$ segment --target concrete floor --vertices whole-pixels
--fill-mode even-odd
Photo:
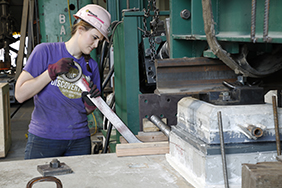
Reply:
[[[127,157],[117,157],[115,153],[108,154],[99,154],[83,156],[61,157],[56,158],[65,163],[74,171],[70,174],[60,175],[56,175],[57,178],[61,180],[63,187],[105,188],[110,187],[125,188],[129,187],[142,188],[146,187],[155,188],[161,188],[165,187],[176,188],[193,188],[174,168],[170,166],[166,159],[166,155],[158,155]],[[26,136],[31,115],[33,108],[33,101],[29,100],[23,104],[11,119],[12,143],[11,147],[6,157],[0,159],[0,188],[6,188],[11,187],[16,188],[25,187],[28,182],[33,178],[42,176],[37,170],[37,165],[47,164],[52,160],[51,158],[28,160],[24,160],[24,151],[27,139]],[[32,187],[41,187],[39,188],[49,187],[54,182],[41,182],[36,184]],[[11,115],[16,111],[20,104],[11,104]]]
[[[71,188],[75,188],[79,187],[86,188],[144,188],[148,187],[153,188],[192,188],[192,186],[176,171],[167,163],[164,155],[137,156],[135,157],[117,157],[115,153],[110,154],[102,154],[82,156],[62,157],[57,158],[60,162],[64,162],[66,164],[72,169],[73,173],[61,175],[53,175],[62,182],[63,187]],[[49,158],[44,159],[24,160],[0,162],[0,188],[20,188],[25,187],[30,180],[36,177],[41,177],[41,174],[37,170],[37,165],[44,165],[49,163],[53,159]],[[33,187],[38,187],[43,188],[52,187],[56,186],[54,182],[38,182]]]

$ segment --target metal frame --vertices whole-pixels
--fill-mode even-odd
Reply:
[[[138,29],[142,22],[143,12],[137,11],[139,12],[123,12],[123,23],[119,24],[115,32],[114,37],[113,43],[114,47],[115,77],[115,86],[116,108],[116,112],[118,115],[134,134],[137,134],[139,130],[139,112],[138,95],[141,94],[139,84],[139,69],[138,50],[138,46],[141,41],[141,33]],[[169,15],[169,11],[164,11],[159,13],[162,15]]]

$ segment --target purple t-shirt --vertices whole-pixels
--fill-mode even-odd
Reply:
[[[59,140],[70,140],[83,138],[87,136],[90,136],[87,119],[87,115],[81,96],[81,90],[75,85],[66,81],[59,75],[56,80],[50,82],[44,89],[34,96],[34,109],[29,126],[29,132],[40,137]],[[63,42],[56,43],[43,43],[39,44],[35,47],[26,64],[24,70],[30,73],[34,78],[38,76],[48,69],[48,65],[55,63],[62,58],[73,58],[78,63],[79,63],[82,69],[83,75],[88,81],[93,81],[100,90],[100,81],[99,70],[97,62],[90,58],[89,63],[92,72],[88,71],[84,57],[77,59],[68,52]],[[77,72],[77,69],[71,68],[71,72]]]

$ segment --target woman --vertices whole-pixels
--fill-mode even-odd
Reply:
[[[89,93],[84,93],[77,87],[71,83],[66,82],[60,75],[67,73],[77,74],[77,70],[73,65],[73,61],[77,62],[82,68],[83,75],[90,84],[91,89],[90,93],[92,97],[97,97],[100,93],[100,82],[99,69],[97,63],[93,59],[89,57],[90,52],[97,47],[99,42],[105,38],[108,42],[108,27],[110,26],[111,16],[105,9],[97,5],[91,4],[82,8],[74,15],[76,22],[72,28],[72,37],[67,42],[47,43],[41,43],[35,47],[26,64],[16,83],[15,94],[17,101],[21,103],[33,97],[34,101],[34,109],[29,126],[28,139],[25,152],[25,159],[62,156],[82,155],[91,153],[91,142],[87,119],[87,114],[91,113],[96,107],[85,95]]]

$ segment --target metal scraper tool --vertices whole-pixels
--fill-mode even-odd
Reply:
[[[90,98],[90,94],[87,95],[87,96],[103,114],[112,124],[118,131],[128,142],[129,143],[142,143],[131,131],[122,121],[113,111],[100,96],[99,96],[95,98]],[[78,69],[78,74],[76,77],[72,78],[68,78],[65,74],[61,76],[67,81],[73,83],[77,86],[83,91],[90,91],[89,85],[85,78],[82,77],[82,70],[80,66],[77,62],[74,62],[74,64]]]

